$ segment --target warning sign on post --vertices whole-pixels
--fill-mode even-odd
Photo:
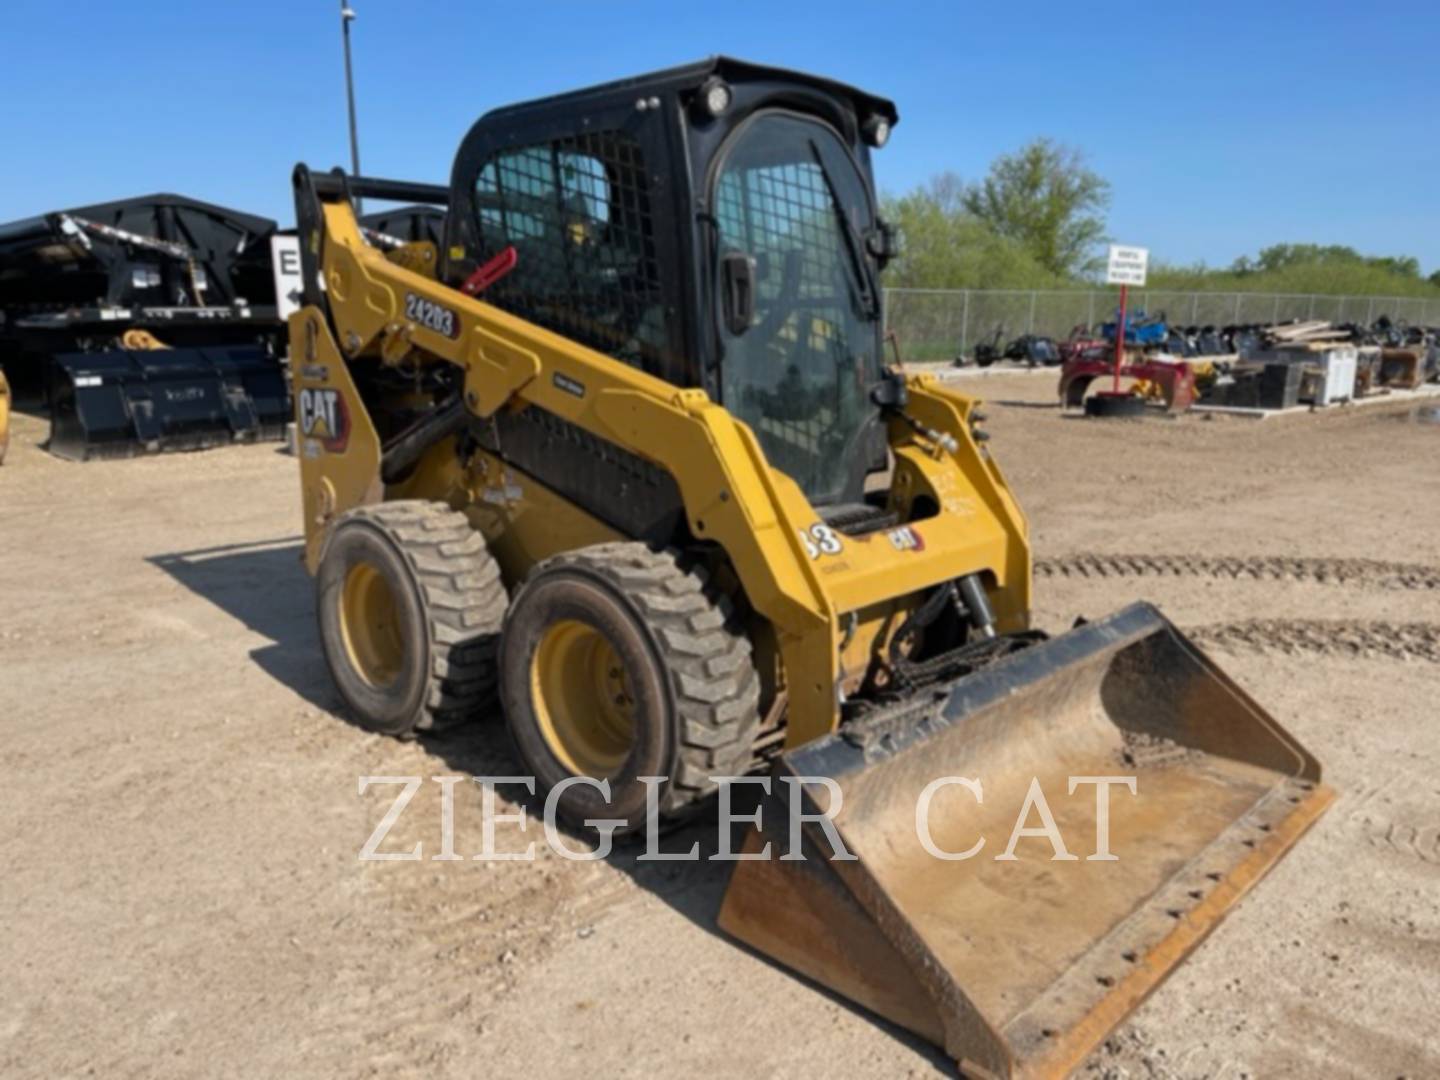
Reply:
[[[1145,286],[1148,264],[1148,249],[1130,246],[1110,245],[1109,252],[1106,283],[1112,285]]]

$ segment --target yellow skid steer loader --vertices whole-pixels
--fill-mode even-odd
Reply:
[[[1030,626],[1031,554],[1026,523],[986,443],[978,402],[926,376],[904,376],[884,363],[880,272],[896,251],[896,234],[879,216],[869,159],[898,121],[894,104],[829,80],[720,58],[488,113],[462,141],[448,188],[295,169],[306,303],[289,321],[308,566],[317,579],[319,624],[331,673],[359,723],[401,737],[502,713],[519,759],[571,824],[643,829],[650,809],[673,821],[704,805],[726,777],[769,777],[719,920],[738,939],[946,1048],[968,1076],[1062,1076],[1177,964],[1317,817],[1330,798],[1314,758],[1153,608],[1139,604],[1050,640]],[[442,206],[443,240],[373,245],[356,221],[354,198]]]

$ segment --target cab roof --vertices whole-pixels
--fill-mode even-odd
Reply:
[[[810,87],[849,102],[860,119],[876,113],[884,117],[892,127],[898,122],[898,111],[891,100],[873,95],[841,82],[793,70],[757,64],[725,56],[712,56],[704,60],[501,107],[485,114],[484,120],[500,119],[524,113],[577,110],[639,95],[696,90],[712,75],[717,75],[729,82],[769,82]]]

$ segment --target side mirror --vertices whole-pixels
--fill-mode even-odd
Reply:
[[[724,317],[726,326],[730,333],[737,336],[744,334],[753,325],[755,314],[755,260],[744,252],[731,251],[722,256],[722,277],[724,296]]]
[[[900,241],[898,229],[891,223],[882,219],[878,219],[874,228],[869,231],[866,237],[866,246],[869,253],[876,261],[881,270],[896,257],[900,254]]]

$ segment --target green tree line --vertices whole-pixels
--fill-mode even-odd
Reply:
[[[1015,152],[998,157],[980,181],[968,183],[953,172],[942,173],[902,195],[883,196],[883,214],[900,229],[902,253],[886,273],[886,286],[899,288],[1042,289],[1092,287],[1102,266],[1111,184],[1088,166],[1082,152],[1047,139],[1036,139]],[[1294,243],[1262,248],[1256,256],[1240,256],[1227,268],[1168,263],[1152,255],[1148,288],[1167,290],[1440,297],[1440,271],[1423,278],[1419,260],[1410,256],[1367,256],[1347,246]]]

